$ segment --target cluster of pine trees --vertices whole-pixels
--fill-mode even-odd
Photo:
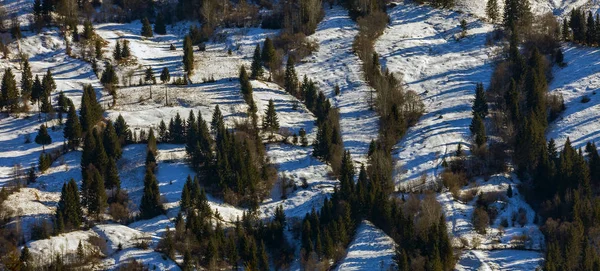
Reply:
[[[600,42],[600,15],[597,13],[595,17],[591,11],[586,12],[582,8],[572,9],[568,18],[564,18],[562,25],[562,39],[566,41],[573,41],[581,44],[585,44],[591,46],[597,46]]]
[[[34,80],[28,59],[25,56],[22,60],[23,66],[21,81],[20,92],[16,81],[15,76],[11,68],[7,68],[4,73],[2,78],[0,90],[0,109],[4,109],[8,113],[28,112],[29,108],[28,101],[33,104],[37,104],[39,111],[45,113],[50,113],[54,112],[51,102],[51,94],[55,91],[57,87],[50,69],[48,69],[41,81],[39,75],[36,75]]]
[[[286,217],[281,207],[276,208],[274,218],[268,221],[259,220],[254,213],[245,213],[233,223],[233,227],[224,227],[219,213],[211,210],[205,192],[201,187],[201,181],[196,177],[192,179],[189,175],[182,192],[181,204],[182,208],[175,221],[175,230],[167,228],[165,236],[159,244],[158,249],[173,259],[176,252],[184,255],[182,266],[183,270],[193,270],[202,268],[213,269],[236,269],[243,268],[247,270],[269,270],[272,264],[277,268],[286,268],[294,257],[294,251],[284,236],[284,229],[286,225]],[[185,246],[177,245],[183,243],[187,244]]]

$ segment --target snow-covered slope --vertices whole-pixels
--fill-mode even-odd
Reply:
[[[356,236],[349,246],[346,257],[341,261],[336,270],[342,271],[345,270],[392,270],[395,265],[393,261],[393,258],[395,254],[395,241],[368,221],[363,221],[358,227],[356,231]]]

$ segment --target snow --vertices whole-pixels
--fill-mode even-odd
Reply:
[[[395,242],[383,232],[368,221],[363,221],[358,227],[356,231],[356,236],[349,246],[346,257],[341,261],[335,270],[391,270],[395,265],[393,258],[395,254]]]
[[[498,270],[496,271],[513,270],[532,271],[538,269],[543,261],[543,254],[535,251],[515,250],[472,250],[463,254],[460,258],[455,268],[458,271],[487,271]]]
[[[400,4],[390,11],[391,23],[375,45],[376,51],[380,54],[382,66],[403,78],[407,89],[415,91],[421,96],[425,106],[426,112],[415,126],[409,129],[405,137],[401,140],[393,154],[396,164],[396,185],[407,186],[406,182],[414,182],[426,174],[429,180],[437,178],[443,158],[453,154],[459,143],[469,147],[471,109],[476,83],[488,81],[492,73],[491,56],[493,49],[485,46],[486,35],[494,28],[471,17],[452,12],[434,9],[430,7],[405,4]],[[468,22],[467,37],[456,41],[461,30],[459,26],[462,18]]]
[[[354,38],[358,32],[356,24],[348,15],[347,10],[335,5],[332,9],[325,8],[325,17],[317,27],[316,32],[308,38],[318,44],[318,50],[302,60],[296,68],[299,78],[306,76],[316,82],[325,95],[332,100],[332,106],[339,109],[341,130],[344,147],[351,152],[353,159],[360,163],[366,162],[366,155],[370,141],[376,139],[378,134],[378,117],[376,113],[369,109],[369,98],[373,89],[368,86],[363,77],[361,60],[353,53],[352,46]],[[335,96],[335,89],[336,83],[340,88],[340,95]],[[357,168],[361,165],[357,163]]]
[[[598,118],[598,114],[600,107],[600,97],[597,93],[600,89],[600,67],[596,60],[600,54],[600,51],[596,48],[587,48],[574,45],[565,44],[563,50],[567,66],[563,68],[557,67],[553,70],[554,78],[549,86],[550,92],[561,95],[564,99],[566,110],[562,112],[558,119],[549,125],[547,133],[547,140],[554,138],[560,150],[568,137],[571,141],[574,148],[584,148],[587,142],[595,142],[597,146],[600,139],[600,132],[597,130],[600,125],[600,118]],[[586,103],[582,103],[582,97],[587,97],[591,100]]]

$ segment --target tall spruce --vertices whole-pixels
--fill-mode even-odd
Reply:
[[[116,160],[120,159],[122,155],[122,151],[120,142],[113,124],[109,119],[106,123],[106,126],[103,132],[103,145],[108,156],[108,157]]]
[[[193,73],[194,69],[194,65],[193,46],[192,41],[189,35],[186,35],[184,39],[183,51],[183,61],[184,71],[188,73],[188,75]]]
[[[21,80],[21,94],[23,98],[24,102],[30,99],[32,91],[33,83],[33,76],[31,71],[31,67],[29,63],[28,57],[24,57],[23,60],[23,70]]]
[[[144,17],[142,20],[142,24],[141,35],[145,37],[153,37],[153,32],[152,27],[147,17]]]
[[[79,191],[75,180],[71,178],[68,183],[64,183],[62,189],[61,196],[57,207],[56,214],[57,220],[59,217],[63,220],[61,225],[64,225],[64,229],[70,230],[71,229],[77,229],[80,225],[83,220],[83,211],[80,204],[80,200]]]
[[[265,112],[265,117],[263,121],[263,128],[266,132],[267,131],[272,133],[279,130],[279,122],[275,107],[273,100],[274,99],[270,99],[266,109]]]
[[[43,150],[45,151],[45,145],[48,145],[52,143],[52,139],[47,130],[46,125],[42,124],[40,127],[40,130],[39,128],[38,133],[35,138],[35,142],[43,146]]]
[[[284,83],[284,87],[287,92],[292,95],[298,97],[298,79],[294,66],[294,61],[293,57],[289,57],[287,61],[285,73]]]
[[[80,120],[83,132],[91,131],[91,130],[102,117],[103,111],[101,105],[98,103],[95,90],[91,85],[84,85],[82,98],[81,103],[80,116]]]
[[[269,37],[267,37],[264,42],[261,55],[262,61],[263,64],[268,68],[269,68],[270,73],[271,72],[278,67],[271,67],[271,65],[276,57],[276,53],[275,48],[272,41]]]
[[[499,17],[499,9],[497,0],[487,0],[486,7],[486,14],[488,18],[491,23],[495,23],[498,21]]]
[[[160,215],[163,211],[162,203],[161,203],[159,190],[158,183],[154,174],[151,169],[147,169],[145,174],[144,181],[144,185],[143,194],[140,206],[140,217],[146,219],[154,217]]]
[[[19,106],[19,94],[16,83],[14,75],[11,68],[7,68],[2,78],[2,82],[0,100],[0,108],[4,108],[8,113],[14,113],[18,110]]]
[[[478,83],[476,87],[475,99],[474,100],[472,108],[473,114],[478,114],[481,118],[485,118],[488,114],[488,106],[486,101],[485,92],[484,88],[482,83]]]
[[[162,13],[159,13],[156,19],[154,26],[154,32],[157,34],[161,35],[165,35],[166,33],[166,26],[164,16]]]
[[[261,45],[257,44],[254,51],[253,58],[251,66],[251,77],[252,79],[256,79],[262,77],[264,72],[262,65],[262,61],[261,57],[260,46]]]
[[[79,146],[81,141],[82,135],[82,128],[78,117],[76,113],[74,105],[70,103],[67,116],[67,120],[65,124],[63,134],[65,139],[67,139],[67,144],[69,148],[73,150]]]

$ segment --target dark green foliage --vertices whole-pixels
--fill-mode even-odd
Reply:
[[[258,44],[257,44],[254,51],[253,58],[251,66],[251,78],[253,79],[257,79],[263,76],[264,71],[262,65],[262,61],[260,49],[260,45]]]
[[[122,44],[123,44],[122,48],[120,54],[121,52],[120,56],[122,59],[126,59],[130,57],[131,56],[131,52],[129,46],[129,41],[127,40],[123,40]]]
[[[191,37],[187,36],[184,38],[183,53],[183,61],[184,71],[188,73],[188,74],[192,74],[194,69],[194,65],[193,46],[192,42]]]
[[[155,84],[156,82],[155,75],[154,77],[153,71],[151,67],[147,67],[145,71],[144,81],[147,83],[150,82],[151,84]]]
[[[276,54],[275,48],[272,41],[269,37],[267,37],[264,42],[262,49],[261,58],[262,58],[262,62],[265,66],[271,70],[277,69],[279,67],[271,67],[271,63],[275,60]]]
[[[57,208],[55,218],[57,220],[61,219],[63,221],[55,222],[61,224],[64,228],[59,231],[58,230],[59,234],[62,230],[67,230],[78,229],[78,228],[83,220],[83,211],[80,204],[80,200],[79,191],[76,183],[74,179],[70,179],[69,183],[64,183],[62,189],[61,196]]]
[[[2,78],[2,82],[0,100],[0,108],[4,108],[7,112],[11,113],[15,113],[19,107],[19,92],[17,88],[16,81],[13,74],[11,69],[7,68]]]
[[[114,125],[115,131],[115,132],[121,143],[122,144],[126,142],[131,141],[132,137],[129,127],[124,119],[120,113],[116,120]]]
[[[112,121],[108,120],[106,126],[103,132],[103,145],[108,156],[108,157],[116,160],[120,159],[122,154],[121,145],[118,136],[114,127]]]
[[[146,219],[154,217],[161,214],[163,212],[163,208],[162,203],[160,198],[160,194],[157,181],[151,169],[147,169],[144,179],[144,185],[143,194],[140,206],[140,217]]]
[[[153,32],[152,27],[147,17],[146,17],[142,19],[142,24],[141,35],[145,37],[153,37]]]
[[[24,101],[26,101],[30,99],[32,91],[33,85],[33,76],[32,74],[30,65],[27,57],[24,57],[23,62],[23,70],[21,80],[21,97],[22,95]]]
[[[84,85],[80,113],[80,120],[83,132],[91,131],[91,130],[102,117],[103,112],[102,108],[98,102],[96,97],[96,93],[91,85]]]
[[[154,26],[154,32],[157,34],[161,35],[165,35],[166,33],[166,26],[163,14],[161,13],[159,13],[156,19]]]
[[[164,85],[170,81],[170,75],[169,71],[167,67],[164,67],[161,72],[160,79]]]
[[[485,91],[482,83],[478,83],[476,87],[475,99],[472,106],[473,114],[478,114],[483,120],[488,114],[488,107],[485,96]]]
[[[105,185],[106,189],[120,191],[121,185],[121,183],[117,166],[115,158],[110,157],[106,168],[106,172],[104,173],[105,179]]]
[[[80,123],[79,118],[76,114],[75,108],[73,104],[70,104],[67,116],[67,120],[64,127],[63,135],[67,140],[67,144],[69,148],[73,149],[77,148],[80,144],[82,136],[82,127]]]
[[[100,80],[103,85],[108,86],[114,86],[118,84],[118,77],[114,68],[110,63],[107,63],[107,64],[104,71],[103,72]],[[113,95],[115,94],[110,94]]]
[[[117,40],[115,44],[115,48],[113,52],[113,58],[118,61],[119,60],[121,60],[122,56],[121,44],[119,40]]]
[[[41,152],[38,161],[38,168],[42,173],[46,171],[51,165],[53,161],[52,157],[49,153]]]
[[[266,110],[265,111],[265,117],[263,121],[263,128],[265,131],[269,131],[272,133],[279,130],[279,123],[274,103],[272,99],[270,99]]]
[[[245,66],[242,65],[240,69],[239,76],[239,80],[241,87],[241,92],[246,102],[250,107],[250,112],[254,113],[257,111],[256,110],[253,98],[253,91]]]
[[[90,20],[88,19],[89,20],[85,20],[83,26],[84,26],[84,30],[82,34],[82,37],[89,40],[90,39],[95,35],[94,31],[93,26]]]
[[[52,139],[48,133],[46,126],[42,124],[40,127],[39,131],[38,129],[38,134],[36,135],[35,140],[36,143],[44,146],[52,143]]]
[[[530,9],[528,0],[509,0],[505,2],[504,11],[504,19],[503,24],[506,29],[513,30],[515,29],[522,30],[526,29],[530,27],[533,19],[533,16]]]
[[[99,219],[104,210],[107,206],[107,197],[104,184],[104,179],[102,175],[96,167],[91,165],[86,168],[86,173],[82,182],[82,203],[88,210],[88,214],[94,216]]]
[[[294,61],[292,57],[289,57],[287,61],[285,73],[284,83],[284,87],[287,92],[292,95],[298,98],[302,97],[298,90],[299,84],[296,72],[294,66]]]
[[[478,147],[480,147],[484,145],[486,141],[486,137],[485,126],[482,118],[477,114],[475,114],[472,120],[470,127],[471,132],[475,139],[475,142]]]
[[[219,126],[224,125],[224,122],[222,113],[221,113],[219,105],[218,104],[215,106],[215,110],[214,110],[211,122],[211,129],[212,131],[216,131]]]

